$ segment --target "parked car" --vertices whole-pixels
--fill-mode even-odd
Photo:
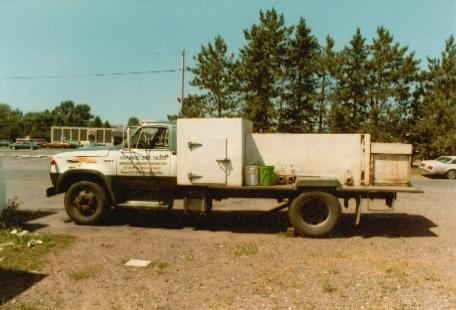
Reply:
[[[7,140],[0,140],[0,147],[9,147],[11,144],[11,142]]]
[[[32,142],[42,147],[46,147],[49,142],[44,139],[40,138],[35,138],[37,139],[31,139],[31,143]]]
[[[76,148],[80,148],[82,146],[80,142],[81,141],[73,140],[75,141],[70,141],[69,144],[69,148],[76,149]]]
[[[421,162],[419,167],[423,172],[423,174],[428,175],[440,175],[444,176],[448,179],[456,179],[456,156],[441,156],[434,160],[428,160]]]
[[[40,146],[30,141],[26,141],[28,142],[23,142],[15,143],[11,144],[10,147],[12,149],[28,149],[35,150],[41,148]]]

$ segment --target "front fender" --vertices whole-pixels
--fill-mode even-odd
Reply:
[[[102,185],[105,189],[110,200],[112,205],[115,206],[117,203],[114,193],[112,189],[112,178],[101,173],[99,171],[87,169],[75,169],[71,170],[68,170],[58,177],[55,187],[54,193],[56,194],[66,192],[71,185],[77,182],[82,181],[90,181],[98,183]]]

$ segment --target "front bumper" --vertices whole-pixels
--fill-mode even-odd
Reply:
[[[46,189],[46,197],[50,197],[56,195],[57,195],[57,191],[55,187],[50,187]]]
[[[425,168],[420,167],[421,174],[426,175],[436,175],[437,173],[433,170],[429,170]]]

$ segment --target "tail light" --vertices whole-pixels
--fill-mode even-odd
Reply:
[[[50,166],[52,166],[56,165],[56,162],[53,158],[50,162]]]

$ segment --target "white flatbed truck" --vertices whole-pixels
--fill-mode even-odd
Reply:
[[[119,207],[149,201],[171,208],[175,199],[184,199],[185,211],[203,213],[211,211],[212,201],[235,197],[256,198],[272,198],[285,202],[276,209],[288,208],[289,221],[298,234],[313,236],[322,236],[334,229],[341,215],[341,200],[346,208],[352,198],[356,203],[356,222],[359,223],[362,202],[374,199],[384,199],[387,207],[392,209],[398,192],[417,193],[423,192],[410,184],[412,146],[408,144],[372,143],[369,134],[275,134],[253,133],[252,122],[238,118],[180,119],[175,122],[153,122],[145,123],[127,135],[127,139],[119,146],[86,148],[57,154],[52,157],[50,165],[50,175],[53,186],[47,189],[47,196],[65,192],[65,209],[71,219],[80,224],[93,224],[100,220],[111,207]],[[263,185],[246,181],[253,176],[245,174],[254,164],[274,166],[284,184],[274,185]]]

